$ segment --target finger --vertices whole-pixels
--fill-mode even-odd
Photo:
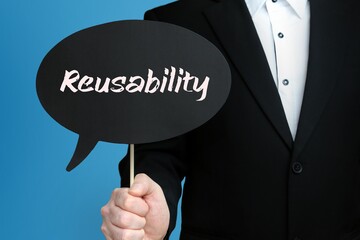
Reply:
[[[145,217],[141,217],[137,215],[127,211],[122,210],[121,208],[115,207],[110,207],[109,209],[110,213],[108,219],[110,220],[111,224],[116,226],[120,228],[135,230],[139,230],[144,228],[146,223]]]
[[[142,217],[145,217],[149,210],[149,208],[146,202],[140,197],[135,197],[131,195],[128,193],[128,189],[116,189],[114,195],[114,200],[113,202],[115,206],[132,213]]]
[[[147,195],[150,195],[156,191],[160,190],[159,189],[159,185],[158,185],[149,177],[145,174],[137,174],[135,178],[133,184],[128,191],[130,192],[128,193],[136,197],[143,197]]]
[[[111,234],[109,230],[108,229],[107,225],[103,222],[102,227],[101,225],[101,230],[106,239],[107,240],[113,240],[110,235]]]
[[[139,230],[136,230],[122,229],[115,226],[108,226],[108,230],[110,233],[111,240],[143,240],[145,235],[143,229]]]
[[[108,229],[108,225],[111,225],[111,222],[109,218],[110,214],[109,208],[108,204],[101,208],[101,213],[103,221],[102,225],[101,226],[101,230],[104,235],[106,239],[107,240],[114,240],[111,238],[110,231]]]

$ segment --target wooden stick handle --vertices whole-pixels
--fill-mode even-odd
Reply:
[[[131,187],[134,181],[134,167],[135,169],[134,164],[135,166],[134,161],[134,144],[130,144],[130,185]]]

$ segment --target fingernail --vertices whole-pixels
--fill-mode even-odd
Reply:
[[[142,188],[140,184],[136,183],[134,183],[131,187],[131,191],[139,193],[140,191],[141,193],[141,188]]]

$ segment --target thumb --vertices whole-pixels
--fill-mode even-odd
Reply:
[[[150,177],[145,174],[142,173],[135,176],[134,182],[131,187],[130,185],[129,191],[129,195],[130,194],[136,197],[143,197],[149,195],[151,195],[157,191],[158,191],[159,187],[159,185],[153,181]]]

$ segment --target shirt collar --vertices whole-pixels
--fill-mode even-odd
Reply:
[[[252,17],[254,17],[259,10],[260,9],[262,8],[266,1],[267,0],[245,0],[247,6]]]
[[[300,18],[302,18],[305,16],[306,12],[306,5],[308,0],[284,0],[288,2],[288,3]],[[260,9],[262,8],[267,0],[245,0],[247,6],[252,17],[254,17],[259,10]]]
[[[305,17],[306,11],[306,7],[308,0],[287,0],[287,1],[289,4],[300,18],[301,18]]]

